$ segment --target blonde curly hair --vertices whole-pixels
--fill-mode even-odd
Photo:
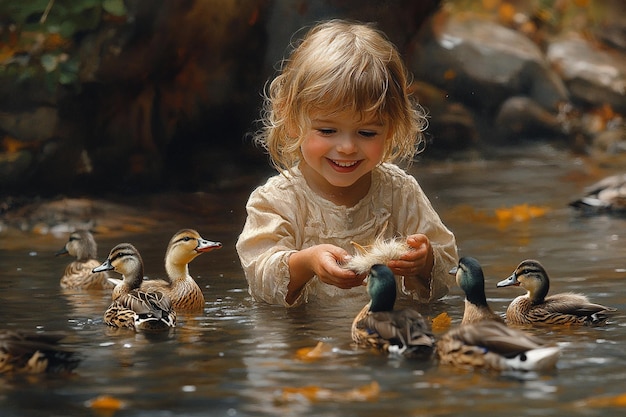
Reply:
[[[427,125],[427,119],[421,107],[412,98],[409,91],[411,78],[397,50],[384,34],[369,24],[339,20],[330,20],[313,26],[282,63],[280,72],[264,91],[264,104],[261,120],[262,127],[254,136],[255,142],[266,149],[274,166],[280,171],[289,169],[298,164],[302,157],[300,149],[306,132],[310,127],[310,116],[319,110],[337,112],[352,110],[364,116],[373,114],[390,125],[389,138],[386,142],[382,162],[400,160],[410,161],[424,143],[423,132]]]

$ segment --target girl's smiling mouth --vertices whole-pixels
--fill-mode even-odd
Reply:
[[[360,160],[355,161],[355,160],[346,161],[330,159],[328,157],[327,159],[330,163],[332,167],[339,171],[343,171],[347,172],[351,171],[357,167],[362,161]]]

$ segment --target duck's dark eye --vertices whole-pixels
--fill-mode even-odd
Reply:
[[[188,241],[192,240],[192,238],[190,237],[186,236],[182,239],[187,242]]]
[[[520,354],[520,359],[523,363],[524,362],[527,360],[527,357],[525,353],[521,353],[523,354]]]

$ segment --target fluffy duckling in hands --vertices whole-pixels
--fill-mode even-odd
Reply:
[[[59,345],[59,341],[66,336],[59,332],[44,332],[46,333],[5,330],[0,330],[0,374],[9,373],[41,374],[46,373],[68,373],[77,367],[82,358],[78,354]]]
[[[169,280],[153,279],[144,280],[141,284],[141,289],[148,292],[159,291],[165,294],[170,298],[173,307],[177,312],[196,313],[203,310],[205,302],[203,293],[198,285],[189,273],[188,264],[199,255],[222,247],[221,242],[215,242],[204,239],[195,229],[182,229],[172,236],[167,248],[165,258],[165,266]]]
[[[129,243],[121,243],[113,248],[108,257],[99,267],[95,268],[94,272],[113,270],[123,275],[123,280],[113,289],[112,302],[104,314],[104,322],[112,327],[130,328],[136,330],[154,331],[165,330],[175,326],[176,320],[176,314],[167,295],[158,291],[145,291],[140,289],[144,274],[144,268],[143,261],[137,249]]]
[[[411,309],[394,310],[397,292],[394,274],[386,265],[378,264],[371,267],[367,280],[367,290],[371,300],[359,313],[354,319],[351,331],[353,341],[359,346],[373,348],[379,351],[397,354],[409,358],[429,357],[432,353],[435,341],[425,321],[419,312]]]
[[[357,253],[348,260],[342,267],[353,271],[358,275],[368,273],[374,265],[380,264],[385,265],[391,260],[398,259],[412,249],[407,243],[405,239],[390,239],[386,240],[378,237],[372,245],[363,246],[355,242],[350,242],[356,249]]]
[[[61,288],[92,289],[111,289],[116,285],[108,279],[109,277],[106,272],[92,272],[93,269],[99,266],[101,262],[97,260],[97,245],[93,236],[88,230],[78,230],[71,233],[68,241],[63,248],[56,253],[56,256],[69,254],[77,259],[67,265],[60,281]]]
[[[541,325],[598,325],[606,323],[609,316],[615,309],[591,302],[585,295],[572,293],[571,292],[548,295],[549,289],[549,280],[547,272],[538,261],[529,259],[521,262],[510,276],[498,283],[496,287],[520,286],[528,292],[514,299],[507,308],[506,317],[508,323],[519,325],[530,324]]]
[[[475,258],[469,257],[463,257],[459,259],[458,266],[450,270],[450,274],[455,275],[457,283],[465,294],[465,303],[464,312],[461,324],[466,324],[479,322],[485,320],[494,320],[504,323],[504,320],[492,310],[487,301],[485,291],[484,278],[484,274],[481,266]]]

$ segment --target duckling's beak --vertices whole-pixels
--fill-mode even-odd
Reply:
[[[220,242],[216,242],[210,241],[203,239],[198,239],[198,245],[195,249],[196,252],[201,253],[208,252],[215,249],[219,249],[223,246]]]
[[[69,253],[66,247],[63,247],[63,248],[56,252],[55,255],[56,256],[64,255]]]
[[[92,270],[93,273],[111,270],[115,269],[108,258],[107,260],[103,262],[100,266],[97,267]]]
[[[456,266],[452,268],[449,272],[450,275],[456,275],[456,274],[458,270],[458,266]]]
[[[518,286],[520,285],[519,280],[518,282],[517,277],[514,273],[510,275],[510,276],[503,280],[497,283],[496,287]]]

